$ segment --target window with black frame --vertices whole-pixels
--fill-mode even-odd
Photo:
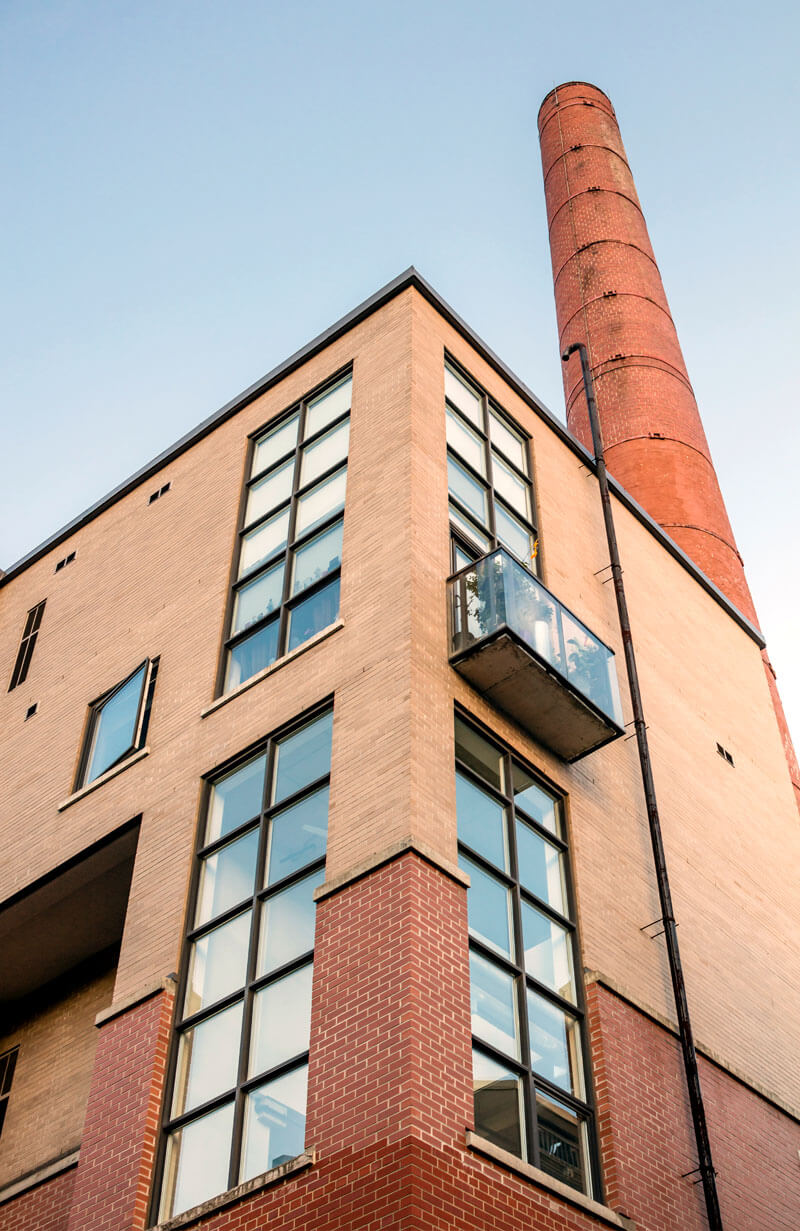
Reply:
[[[538,537],[534,522],[534,508],[528,438],[480,388],[448,360],[445,367],[446,425],[448,457],[448,482],[453,550],[452,567],[455,572],[500,544],[532,571],[537,573]]]
[[[230,691],[298,647],[337,619],[349,435],[352,377],[349,373],[301,402],[254,438],[245,496],[221,685],[222,692]]]
[[[593,1166],[591,1095],[584,1062],[586,1051],[585,1020],[562,802],[520,759],[457,714],[456,719],[457,811],[460,867],[472,878],[468,898],[475,1130],[480,1135],[566,1184],[590,1195],[597,1189]]]
[[[21,641],[13,669],[8,691],[12,690],[23,683],[27,677],[39,632],[46,603],[46,598],[28,611]]]
[[[159,660],[155,658],[142,662],[132,674],[90,704],[88,721],[75,789],[89,784],[143,747],[146,739]]]
[[[314,891],[324,880],[331,752],[332,710],[328,708],[277,734],[210,779],[202,815],[176,1011],[176,1028],[165,1107],[160,1193],[153,1216],[163,1221],[299,1155],[304,1149],[307,1075],[315,919]]]

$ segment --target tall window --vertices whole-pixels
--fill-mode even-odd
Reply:
[[[328,709],[275,738],[209,783],[198,840],[191,909],[176,1010],[177,1036],[165,1113],[166,1139],[158,1220],[168,1219],[303,1152],[315,915],[313,891],[324,879],[331,749],[332,711]]]
[[[158,666],[158,658],[144,662],[129,676],[90,704],[88,724],[75,787],[87,785],[142,747],[145,742]]]
[[[23,683],[27,676],[45,608],[46,600],[43,600],[28,612],[8,691]]]
[[[503,545],[532,571],[537,572],[538,538],[535,526],[528,439],[494,402],[449,361],[445,368],[445,379],[450,517],[453,540],[452,568],[456,571],[499,545]]]
[[[233,590],[222,687],[227,693],[335,621],[339,608],[339,590],[352,382],[349,374],[310,399],[305,400],[254,439],[238,548],[237,572]]]
[[[468,893],[475,1116],[477,1133],[574,1188],[592,1194],[591,1097],[584,1065],[586,1038],[562,802],[516,757],[457,715],[456,736],[459,863],[472,880]]]

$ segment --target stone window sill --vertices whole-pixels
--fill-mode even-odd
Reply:
[[[314,1150],[305,1151],[293,1159],[258,1176],[230,1190],[151,1228],[151,1231],[177,1231],[240,1200],[302,1171],[312,1166],[315,1160]]]
[[[233,700],[305,653],[345,626],[342,620],[341,619],[321,630],[311,638],[295,649],[284,655],[234,689],[222,695],[201,711],[200,718],[206,718]]]
[[[635,1225],[633,1221],[550,1176],[543,1171],[481,1137],[469,1129],[466,1134],[466,1143],[468,1148],[498,1163],[554,1195],[592,1215],[605,1225],[618,1228],[622,1231],[635,1231]]]
[[[103,785],[113,778],[141,760],[149,754],[150,750],[149,745],[138,750],[122,761],[112,767],[90,783],[76,791],[59,804],[57,810],[61,812]]]

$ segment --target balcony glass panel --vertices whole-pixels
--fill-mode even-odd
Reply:
[[[530,572],[501,549],[496,549],[449,581],[453,620],[453,653],[458,654],[481,640],[506,629],[586,698],[614,724],[622,725],[613,652],[601,642],[556,599]]]

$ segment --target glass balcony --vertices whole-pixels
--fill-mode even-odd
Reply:
[[[528,571],[501,547],[450,577],[448,587],[451,623],[451,663],[474,687],[528,730],[534,738],[568,761],[574,761],[624,734],[613,650],[604,644]]]

